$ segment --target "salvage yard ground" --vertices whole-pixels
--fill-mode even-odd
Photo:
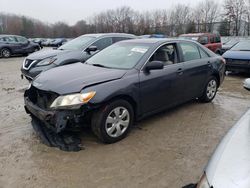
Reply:
[[[29,187],[110,187],[166,187],[177,188],[192,182],[196,182],[201,174],[203,169],[216,146],[226,133],[246,111],[250,106],[250,94],[242,88],[242,83],[247,75],[231,75],[227,76],[213,103],[203,104],[194,101],[138,122],[127,138],[117,143],[110,145],[105,145],[99,142],[89,129],[82,134],[82,143],[86,149],[76,153],[64,152],[54,148],[50,148],[41,143],[35,134],[30,123],[30,117],[26,115],[23,106],[23,89],[28,86],[28,81],[20,79],[20,70],[24,57],[5,59],[0,59],[0,158],[0,188]]]

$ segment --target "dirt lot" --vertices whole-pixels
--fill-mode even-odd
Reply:
[[[23,89],[29,84],[24,80],[20,79],[20,68],[24,58],[0,59],[0,141],[0,188],[6,188],[23,187],[27,188],[32,187],[109,187],[166,187],[177,188],[189,183],[197,181],[204,167],[216,146],[224,135],[250,106],[250,94],[242,88],[242,82],[245,77],[241,75],[227,76],[223,85],[212,104],[201,104],[194,101],[179,107],[149,118],[137,123],[138,127],[133,129],[127,138],[118,143],[110,145],[101,144],[90,131],[82,134],[82,142],[86,149],[75,153],[64,152],[54,148],[50,148],[40,143],[30,124],[30,117],[26,115],[23,106]]]

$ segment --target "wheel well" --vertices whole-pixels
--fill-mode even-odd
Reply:
[[[3,47],[3,48],[2,47],[0,51],[1,53],[3,49],[8,49],[11,53],[12,52],[10,48],[8,47]]]
[[[213,73],[212,76],[213,76],[217,79],[218,83],[217,83],[219,88],[220,84],[220,77],[218,73]]]
[[[120,95],[116,96],[107,101],[106,103],[108,103],[112,101],[118,100],[122,100],[121,99],[126,101],[130,103],[132,106],[134,110],[135,120],[136,118],[138,113],[137,109],[138,111],[138,107],[137,104],[133,98],[127,95]]]

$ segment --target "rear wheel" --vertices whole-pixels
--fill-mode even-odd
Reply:
[[[133,122],[134,118],[134,112],[132,107],[131,104],[124,100],[116,100],[106,105],[99,110],[93,114],[92,119],[91,126],[94,133],[102,142],[107,143],[113,143],[125,138],[129,131]]]
[[[214,98],[216,95],[218,87],[218,82],[216,78],[217,77],[211,76],[213,77],[210,77],[207,83],[204,91],[202,96],[199,98],[201,102],[211,102]]]
[[[5,58],[9,58],[11,55],[11,51],[7,48],[3,48],[1,51],[1,56]]]

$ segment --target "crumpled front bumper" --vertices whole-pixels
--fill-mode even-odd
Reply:
[[[64,130],[68,126],[71,124],[77,124],[81,122],[81,120],[84,116],[84,112],[75,110],[45,110],[39,107],[30,101],[28,97],[26,97],[24,98],[25,108],[26,112],[32,116],[34,116],[38,119],[48,128],[52,130],[57,133],[58,133]]]
[[[75,110],[45,110],[39,107],[30,101],[28,97],[24,97],[25,107],[26,112],[31,115],[32,119],[31,123],[35,131],[45,145],[52,147],[57,147],[62,150],[67,151],[79,151],[85,148],[81,144],[81,140],[79,136],[76,132],[72,132],[70,128],[66,130],[70,124],[71,125],[77,126],[81,119],[84,115],[84,113],[80,113]]]

